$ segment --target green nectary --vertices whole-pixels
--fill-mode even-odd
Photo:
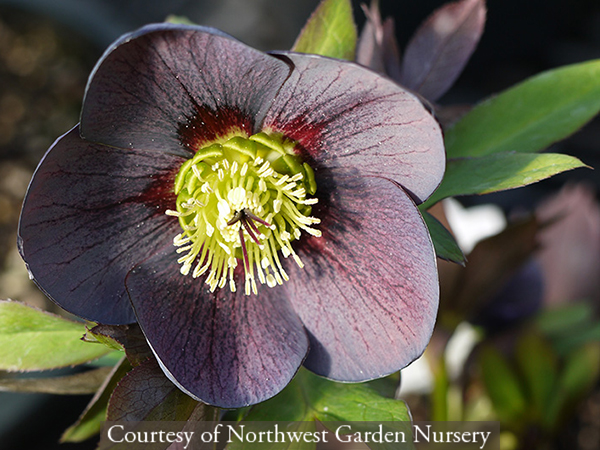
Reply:
[[[273,287],[289,279],[281,264],[279,252],[286,258],[291,255],[299,266],[304,266],[290,243],[301,236],[302,230],[314,236],[322,235],[314,226],[321,221],[311,216],[312,205],[317,203],[317,198],[306,198],[317,191],[313,169],[307,164],[301,162],[294,152],[296,144],[280,135],[261,132],[249,137],[235,136],[225,141],[204,147],[182,165],[175,180],[175,187],[177,210],[166,210],[167,215],[177,216],[183,231],[174,238],[174,244],[183,255],[179,260],[182,274],[198,277],[208,272],[205,282],[210,286],[211,291],[226,286],[228,279],[231,291],[236,291],[234,271],[240,260],[244,263],[246,296],[257,292],[256,278],[263,284]]]

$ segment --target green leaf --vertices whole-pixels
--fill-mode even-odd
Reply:
[[[153,356],[153,354],[138,324],[132,324],[128,325],[97,325],[87,331],[84,339],[92,342],[97,341],[111,348],[124,350],[128,359],[133,366],[137,366]]]
[[[571,303],[551,309],[543,310],[536,318],[536,323],[540,330],[552,338],[559,338],[562,336],[570,334],[575,330],[588,327],[594,321],[594,311],[591,305],[586,302],[580,302],[578,303]]]
[[[506,360],[495,348],[490,345],[486,345],[481,348],[480,355],[480,361],[482,377],[483,382],[497,414],[501,421],[505,421],[508,424],[518,424],[526,412],[527,404],[520,381],[515,372]]]
[[[578,159],[569,155],[546,153],[542,154],[509,152],[470,158],[464,158],[448,160],[445,176],[440,186],[422,207],[426,209],[444,198],[463,195],[483,194],[516,188],[531,184],[565,171],[586,166]]]
[[[314,420],[322,423],[329,429],[345,424],[351,424],[352,431],[376,431],[378,425],[383,422],[386,431],[401,431],[408,435],[410,434],[410,415],[406,404],[402,401],[383,397],[368,383],[357,384],[337,383],[315,375],[305,369],[301,369],[293,381],[277,396],[253,407],[243,421],[239,422],[238,426],[244,425],[246,430],[261,431],[261,422],[275,422],[279,421],[292,422],[293,431],[314,431]],[[287,447],[276,446],[272,449],[313,450],[316,443],[296,443]],[[413,449],[412,442],[405,445],[394,442],[371,448],[384,449]],[[251,443],[234,442],[227,447],[228,450],[242,450],[267,447],[255,447]],[[265,429],[269,429],[270,425],[264,425]]]
[[[600,59],[588,62],[567,66],[539,74],[477,105],[450,129],[446,131],[445,142],[448,158],[471,156],[479,156],[511,151],[526,152],[535,152],[541,150],[573,133],[596,115],[600,110]]]
[[[98,369],[90,370],[86,372],[72,375],[44,378],[0,378],[0,391],[42,393],[68,395],[76,395],[91,394],[97,391],[113,368],[103,367]]]
[[[436,218],[426,211],[422,211],[423,218],[429,230],[434,246],[437,257],[447,261],[453,262],[464,266],[466,259],[461,249],[452,235]]]
[[[81,338],[85,332],[84,324],[71,321],[18,302],[8,301],[0,301],[0,370],[13,371],[33,371],[50,369],[80,364],[96,359],[112,351],[105,346],[83,342]]]
[[[331,381],[313,374],[307,370],[301,369],[294,380],[278,395],[272,399],[255,406],[246,417],[246,421],[274,421],[278,420],[293,421],[307,421],[318,420],[322,422],[331,421],[410,421],[410,416],[406,404],[402,401],[383,397],[374,389],[365,384],[357,384],[339,383]]]
[[[377,392],[382,396],[388,398],[394,398],[399,388],[401,381],[401,372],[399,371],[391,374],[386,377],[381,378],[370,381],[365,384]]]
[[[357,38],[357,32],[353,17],[352,6],[350,0],[323,0],[311,16],[302,30],[292,48],[295,52],[316,54],[341,59],[354,60]]]
[[[555,430],[559,425],[561,420],[568,420],[573,416],[573,411],[581,401],[597,383],[600,376],[600,341],[593,341],[585,344],[569,353],[566,357],[563,363],[563,368],[558,381],[558,386],[549,408],[545,413],[545,424],[548,430]]]
[[[560,378],[559,387],[571,398],[579,398],[594,386],[600,376],[600,342],[596,341],[591,341],[581,346],[566,357],[563,371]]]
[[[517,343],[515,355],[526,388],[530,406],[534,413],[536,418],[540,418],[545,414],[556,391],[556,385],[558,377],[558,358],[551,346],[540,334],[534,331],[530,331],[521,336]]]
[[[589,342],[600,341],[600,322],[594,316],[593,308],[587,302],[580,302],[545,311],[536,319],[536,323],[542,332],[546,334],[552,343],[554,349],[559,356],[567,357],[573,352],[583,345]]]
[[[103,334],[97,333],[94,331],[96,327],[91,328],[86,327],[86,332],[82,339],[86,342],[95,343],[100,343],[113,350],[124,351],[123,345],[111,337]]]
[[[574,329],[571,334],[563,336],[560,339],[554,340],[555,349],[559,355],[567,355],[577,348],[589,342],[600,341],[600,322],[595,321],[583,328]]]
[[[98,434],[101,430],[102,424],[106,419],[106,409],[98,406],[87,411],[84,417],[83,417],[75,424],[66,430],[61,437],[60,442],[65,443],[69,442],[74,443],[82,442]]]
[[[103,422],[106,421],[106,413],[109,400],[112,393],[120,381],[131,368],[130,364],[124,356],[119,364],[115,366],[77,421],[62,434],[60,442],[81,442],[90,438],[100,432]]]
[[[185,16],[174,15],[170,15],[166,17],[165,22],[168,23],[186,25],[198,25]]]
[[[450,378],[448,374],[445,357],[441,355],[434,364],[430,365],[432,370],[433,380],[433,390],[431,394],[431,420],[436,421],[449,421],[449,406],[448,401],[450,385]]]
[[[95,367],[114,367],[120,361],[123,356],[123,351],[113,351],[95,360],[90,362],[85,365]]]

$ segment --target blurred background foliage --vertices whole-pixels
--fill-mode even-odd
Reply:
[[[514,191],[460,199],[470,219],[484,229],[491,216],[477,216],[475,205],[495,204],[506,226],[489,233],[469,251],[467,268],[441,263],[442,300],[438,327],[425,357],[432,372],[431,383],[423,390],[411,389],[410,376],[404,377],[402,392],[416,420],[500,420],[505,433],[502,448],[600,449],[600,323],[598,319],[600,292],[600,209],[597,202],[600,179],[596,171],[578,170]],[[30,281],[16,249],[16,229],[21,202],[33,170],[53,140],[76,124],[88,74],[108,44],[121,34],[147,23],[162,21],[169,13],[184,16],[197,23],[217,27],[262,50],[289,48],[318,0],[171,0],[0,0],[0,298],[10,298],[51,310],[57,310]],[[488,17],[482,41],[456,85],[441,99],[440,103],[469,105],[545,69],[600,57],[600,4],[595,0],[488,0]],[[53,449],[63,429],[72,424],[90,398],[0,393],[0,445],[4,449]],[[380,0],[382,15],[395,17],[398,41],[403,45],[421,21],[445,2],[441,0],[404,1]],[[555,151],[576,156],[592,167],[599,167],[600,123],[598,117],[577,134],[553,147]],[[365,22],[358,2],[354,2],[358,26]],[[96,443],[88,441],[68,448],[94,448]],[[465,233],[472,237],[479,232],[469,228]],[[457,366],[456,353],[463,355]]]

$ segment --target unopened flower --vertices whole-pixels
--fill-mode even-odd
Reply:
[[[405,87],[420,95],[428,101],[434,103],[445,94],[459,76],[469,60],[479,41],[483,32],[486,16],[485,0],[459,0],[447,3],[432,13],[417,29],[406,46],[401,59],[398,44],[395,37],[395,27],[393,18],[381,19],[378,0],[372,0],[369,8],[362,6],[368,21],[362,31],[357,50],[357,61],[364,65],[387,75]]]
[[[107,50],[89,78],[80,124],[56,141],[39,165],[27,193],[20,224],[20,249],[35,282],[61,307],[86,319],[106,324],[139,323],[163,370],[180,388],[196,399],[227,408],[260,402],[276,394],[289,382],[301,364],[318,374],[341,381],[361,381],[383,376],[404,367],[422,353],[433,329],[438,299],[436,264],[430,238],[415,203],[426,199],[441,181],[445,159],[440,128],[416,98],[388,80],[356,64],[310,55],[289,53],[263,54],[215,30],[197,26],[152,25],[121,38]]]

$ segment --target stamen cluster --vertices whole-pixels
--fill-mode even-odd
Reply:
[[[178,259],[181,273],[196,278],[208,273],[205,281],[212,291],[225,286],[228,280],[232,292],[236,291],[234,272],[239,260],[243,260],[245,277],[245,294],[257,293],[256,277],[263,284],[273,287],[290,279],[281,264],[278,251],[286,258],[291,255],[299,267],[303,264],[291,245],[292,241],[301,237],[301,229],[314,236],[321,236],[320,231],[312,227],[321,221],[310,216],[312,207],[319,200],[306,197],[317,192],[313,169],[306,163],[302,164],[293,153],[294,143],[279,136],[262,132],[246,138],[238,136],[203,148],[182,165],[175,181],[175,192],[177,196],[177,211],[167,210],[167,214],[178,218],[183,231],[174,238],[174,245],[178,247],[177,252],[185,255]]]

